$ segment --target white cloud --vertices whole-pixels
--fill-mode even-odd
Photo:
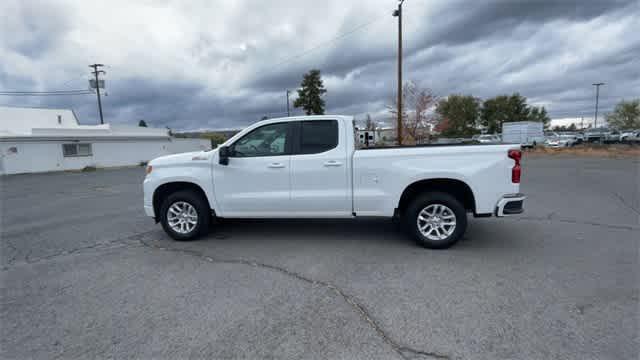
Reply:
[[[295,89],[305,71],[313,67],[323,70],[329,112],[357,114],[370,113],[383,114],[385,105],[395,90],[396,19],[390,15],[396,1],[379,0],[371,1],[209,1],[37,1],[7,0],[0,2],[0,11],[6,18],[0,37],[0,90],[85,88],[90,63],[99,62],[106,64],[109,97],[105,99],[105,109],[111,121],[134,122],[141,118],[178,128],[231,127],[242,126],[267,114],[283,114],[284,88]],[[634,34],[639,26],[636,2],[584,2],[569,0],[535,4],[437,0],[427,2],[411,1],[404,4],[405,76],[443,96],[456,91],[486,97],[519,91],[537,105],[545,105],[552,117],[560,119],[593,113],[593,81],[607,81],[600,104],[605,112],[620,98],[640,95],[640,39]],[[72,106],[88,121],[95,117],[95,100],[91,96],[72,98],[0,98],[0,103]],[[337,40],[336,35],[353,32]]]

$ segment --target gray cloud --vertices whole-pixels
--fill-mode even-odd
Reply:
[[[18,2],[0,6],[0,12],[13,14],[6,33],[16,34],[14,39],[0,44],[0,90],[9,90],[73,88],[86,88],[86,78],[78,77],[77,71],[96,59],[111,65],[107,76],[109,96],[103,99],[107,121],[135,124],[141,118],[153,125],[183,129],[243,127],[265,115],[272,117],[285,115],[285,89],[295,89],[307,69],[321,68],[328,91],[326,99],[329,112],[358,115],[382,112],[395,91],[396,43],[396,22],[390,14],[394,2],[363,2],[346,5],[340,1],[292,3],[282,1],[223,3],[169,4],[148,8],[141,5],[113,4],[107,25],[89,30],[80,21],[94,9],[85,4],[69,8],[51,2],[31,7]],[[405,77],[434,90],[440,97],[452,93],[463,93],[485,98],[518,91],[534,103],[546,106],[553,118],[591,116],[593,105],[592,82],[605,81],[600,106],[607,112],[622,98],[640,97],[640,40],[637,36],[639,6],[637,1],[603,1],[551,0],[470,2],[445,0],[426,3],[408,1],[405,5]],[[42,98],[0,97],[0,103],[13,105],[73,107],[85,123],[95,123],[97,116],[95,96]],[[351,32],[347,37],[335,39],[337,35]]]

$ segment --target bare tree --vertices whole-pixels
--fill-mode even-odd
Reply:
[[[402,117],[403,135],[403,143],[418,143],[428,137],[430,126],[437,124],[437,116],[432,112],[438,101],[438,97],[428,88],[421,88],[412,81],[403,84],[403,113]],[[397,101],[395,96],[391,105],[387,106],[393,118],[397,118]]]
[[[366,114],[365,125],[365,130],[372,131],[376,129],[376,125],[375,123],[372,119],[369,113]]]

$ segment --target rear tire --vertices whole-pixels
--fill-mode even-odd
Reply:
[[[467,216],[466,211],[462,203],[454,197],[446,193],[438,192],[431,192],[418,196],[408,207],[404,219],[404,225],[406,230],[416,241],[421,246],[432,249],[445,249],[451,247],[463,236],[467,226]]]
[[[187,190],[175,192],[167,196],[160,207],[160,221],[165,232],[176,241],[186,241],[195,239],[208,233],[211,218],[211,214],[209,206],[206,200],[199,194],[193,191]]]

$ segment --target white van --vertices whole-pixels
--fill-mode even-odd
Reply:
[[[524,147],[533,147],[544,144],[545,139],[543,129],[543,123],[539,122],[525,121],[519,122],[505,122],[502,126],[502,141],[505,143],[512,143],[519,144]]]

